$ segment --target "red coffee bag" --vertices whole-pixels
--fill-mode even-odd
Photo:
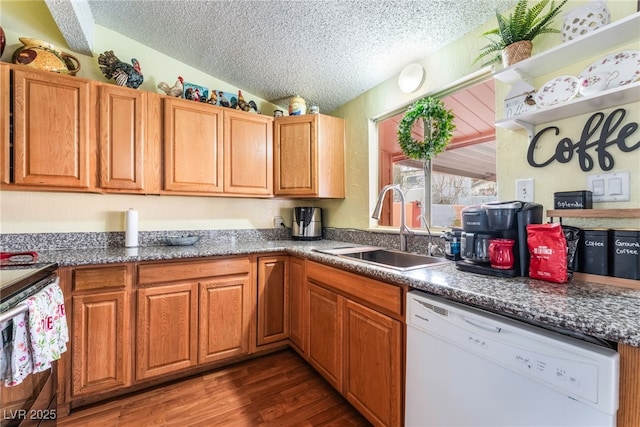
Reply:
[[[560,223],[550,223],[546,224],[531,224],[527,225],[527,240],[530,253],[529,277],[557,283],[566,283],[568,280],[567,257],[567,242],[562,227]]]

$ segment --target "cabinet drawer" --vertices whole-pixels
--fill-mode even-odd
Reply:
[[[73,275],[73,291],[83,291],[107,288],[125,288],[128,282],[127,277],[127,265],[119,265],[117,266],[85,268],[79,268],[74,270]]]
[[[198,261],[178,262],[166,262],[155,264],[140,265],[138,268],[138,284],[148,284],[175,281],[236,274],[248,273],[250,270],[250,263],[248,257],[214,259]]]
[[[317,282],[329,287],[337,292],[362,303],[381,312],[401,320],[404,318],[403,293],[403,287],[382,282],[355,274],[313,262],[307,263],[307,277],[309,281]]]

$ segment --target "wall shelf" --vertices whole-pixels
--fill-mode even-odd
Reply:
[[[571,117],[599,110],[640,101],[640,82],[636,82],[631,84],[614,88],[589,96],[575,98],[572,100],[559,105],[535,110],[513,117],[495,122],[496,127],[506,128],[510,130],[527,129],[532,132],[535,126],[553,121]]]
[[[617,47],[637,40],[640,23],[640,12],[623,18],[574,40],[561,44],[494,73],[494,78],[510,85],[522,80],[532,84],[535,77],[541,76],[583,60],[587,57],[595,57],[600,54],[606,54]]]
[[[554,218],[552,217],[579,218],[640,218],[640,208],[629,208],[627,209],[577,209],[547,210],[547,217]]]

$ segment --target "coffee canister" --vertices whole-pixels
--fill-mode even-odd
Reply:
[[[583,229],[578,259],[579,259],[578,271],[590,274],[605,275],[609,275],[609,229]]]
[[[290,98],[289,105],[289,115],[302,115],[306,114],[306,103],[304,99],[298,96]]]
[[[640,280],[640,229],[622,229],[618,230],[612,230],[610,242],[611,260],[611,275],[616,277]]]

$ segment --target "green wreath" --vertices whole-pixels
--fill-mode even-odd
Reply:
[[[418,160],[430,160],[438,154],[443,152],[451,140],[453,131],[456,127],[453,123],[454,117],[453,113],[445,108],[444,103],[438,99],[429,97],[418,100],[410,106],[401,121],[398,127],[398,142],[403,152],[410,158]],[[425,133],[423,141],[414,140],[412,136],[412,129],[417,119],[423,119],[425,127]]]

